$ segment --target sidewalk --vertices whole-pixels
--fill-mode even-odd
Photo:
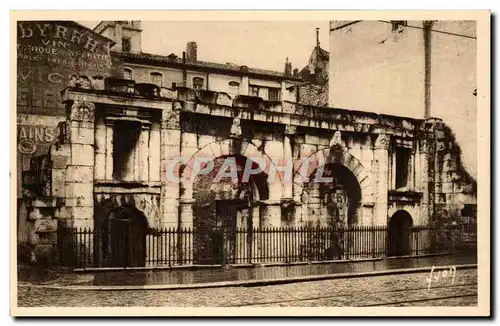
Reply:
[[[182,269],[142,270],[138,271],[130,270],[106,271],[82,273],[64,273],[60,271],[42,274],[37,280],[36,274],[23,272],[18,274],[20,283],[56,287],[67,287],[111,289],[134,289],[139,288],[146,289],[189,288],[198,287],[279,284],[309,280],[315,280],[331,278],[355,277],[395,273],[406,273],[426,270],[434,266],[466,265],[470,267],[478,262],[475,255],[467,254],[458,254],[456,255],[412,258],[393,258],[359,262],[353,261],[281,266],[257,267]]]

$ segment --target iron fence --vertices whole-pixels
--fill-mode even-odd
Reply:
[[[386,226],[358,226],[342,228],[314,227],[282,227],[222,229],[203,230],[188,228],[171,228],[151,229],[141,236],[131,236],[130,231],[113,233],[108,230],[93,230],[89,228],[75,229],[59,228],[58,234],[59,256],[62,265],[75,267],[172,266],[195,264],[246,264],[284,262],[301,262],[376,258],[388,256],[420,255],[462,251],[476,248],[476,229],[469,226],[455,225],[443,227],[417,226],[391,233]]]

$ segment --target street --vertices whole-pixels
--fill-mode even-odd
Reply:
[[[253,306],[284,307],[289,306],[306,307],[329,306],[477,306],[477,269],[457,270],[454,281],[450,278],[441,278],[432,282],[429,290],[427,280],[429,273],[406,274],[304,282],[281,285],[252,287],[232,287],[178,290],[85,291],[65,290],[34,287],[27,285],[18,287],[18,307],[50,307],[137,306],[153,307],[166,306],[202,307],[234,307]]]

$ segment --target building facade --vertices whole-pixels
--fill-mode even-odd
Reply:
[[[145,236],[152,230],[171,228],[196,231],[201,237],[183,245],[193,261],[203,263],[207,246],[203,236],[213,229],[235,230],[274,227],[296,227],[312,225],[324,227],[432,225],[459,223],[464,205],[460,198],[475,195],[475,181],[462,169],[459,152],[451,132],[440,119],[417,119],[358,111],[305,105],[286,98],[287,84],[298,81],[292,75],[247,68],[210,64],[196,60],[196,46],[191,43],[182,59],[137,53],[140,42],[134,38],[140,31],[140,25],[131,22],[131,28],[121,30],[108,21],[95,28],[104,35],[122,35],[120,53],[111,52],[113,65],[102,83],[68,82],[60,95],[66,113],[57,129],[55,142],[46,152],[31,159],[31,165],[23,174],[23,194],[18,207],[19,239],[35,259],[50,259],[58,249],[57,228],[83,228],[126,235],[134,245],[126,248],[128,257],[133,257],[133,266],[143,266],[151,250]],[[83,241],[84,252],[95,256],[94,247],[105,260],[113,256],[113,238],[101,238],[91,245]],[[273,88],[279,93],[277,98],[269,97]]]

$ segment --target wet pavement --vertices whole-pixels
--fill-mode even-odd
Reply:
[[[17,298],[19,307],[165,307],[164,314],[174,314],[177,310],[168,310],[172,307],[322,307],[385,306],[477,306],[477,269],[458,270],[454,282],[447,278],[443,278],[433,283],[429,290],[428,285],[429,272],[387,275],[368,277],[357,277],[266,286],[187,289],[171,290],[152,290],[148,289],[96,291],[90,290],[75,290],[63,287],[55,289],[44,287],[18,287]]]
[[[282,278],[343,273],[356,273],[389,270],[394,269],[471,264],[477,263],[476,255],[453,255],[451,256],[442,256],[415,258],[406,258],[390,259],[362,262],[341,262],[337,263],[282,266],[227,268],[229,269],[219,268],[183,269],[136,271],[113,271],[86,273],[82,275],[92,276],[87,285],[101,286],[144,285],[187,284],[233,281],[275,279]]]

